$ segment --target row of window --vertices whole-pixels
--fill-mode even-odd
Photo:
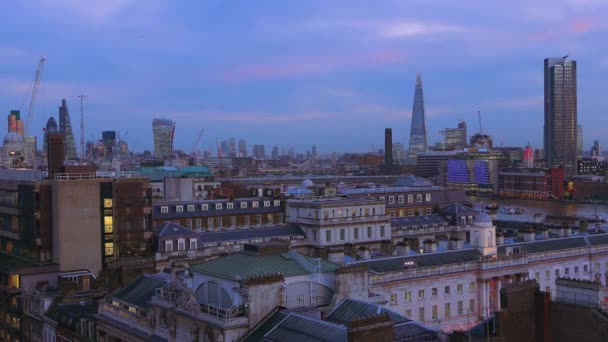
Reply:
[[[229,223],[224,221],[224,217],[209,217],[207,219],[207,223],[206,227],[209,229],[216,228],[223,228],[225,223]],[[189,229],[199,229],[199,230],[203,228],[203,218],[197,218],[193,219],[185,219],[185,227]],[[246,227],[252,224],[249,215],[243,217],[243,222],[242,226]],[[274,214],[270,213],[271,214],[266,214],[266,220],[267,224],[274,224]],[[237,216],[230,216],[230,223],[229,227],[237,227]],[[263,215],[259,214],[255,216],[255,222],[254,224],[259,226],[262,225],[262,216]],[[278,219],[276,223],[279,224],[284,223],[284,217],[282,213],[277,213]],[[180,225],[182,224],[181,220],[174,220],[174,223]],[[154,224],[155,228],[158,224],[155,220]]]
[[[429,228],[429,226],[425,224],[426,225],[421,225],[420,227],[413,225],[415,226],[406,226],[397,228],[396,230],[416,230],[420,228],[421,229],[425,229]],[[443,223],[441,224],[432,224],[432,228],[444,227],[444,228],[448,226],[447,223]]]
[[[181,238],[177,240],[177,251],[185,251],[186,249],[186,239],[182,238]],[[173,240],[165,240],[165,252],[172,252],[174,251],[173,247]],[[190,238],[192,239],[188,239],[189,243],[189,250],[196,250],[197,248],[197,239],[195,238]]]
[[[418,215],[421,215],[425,214],[429,215],[433,212],[431,208],[427,208],[423,211],[422,207],[416,211],[415,212],[414,209],[408,209],[407,214],[407,216],[414,216],[417,211]],[[398,217],[405,217],[406,215],[405,209],[400,209],[398,212]],[[390,217],[396,217],[396,211],[394,210],[390,210],[389,213]]]
[[[343,228],[339,230],[339,241],[345,241],[346,233],[346,229]],[[359,228],[353,228],[353,239],[358,240],[360,237],[360,232]],[[332,231],[327,229],[326,234],[326,242],[332,242]],[[373,234],[373,227],[367,227],[366,234],[367,238],[372,238]],[[385,227],[381,225],[379,229],[380,237],[385,237],[386,233],[385,232]],[[316,230],[313,230],[313,240],[317,241],[316,240]]]
[[[412,294],[410,290],[403,291],[403,298],[405,303],[411,302],[412,298]],[[418,296],[418,300],[422,300],[425,299],[425,289],[419,289],[417,294]],[[451,293],[451,286],[448,285],[443,287],[443,294],[448,297]],[[464,286],[462,282],[456,285],[456,294],[462,294]],[[439,288],[435,287],[431,289],[431,298],[437,297],[439,292]],[[398,294],[394,292],[391,296],[391,303],[396,304],[398,301]],[[469,292],[475,292],[475,281],[471,281],[469,284]]]
[[[397,196],[397,203],[401,204],[405,203],[405,195],[401,195]],[[423,202],[423,195],[421,194],[417,194],[416,197],[416,202],[419,203]],[[414,195],[407,195],[407,203],[414,203]],[[388,196],[388,203],[391,204],[395,204],[395,196]],[[431,202],[431,194],[425,194],[425,202]],[[381,196],[380,195],[379,200],[385,200],[385,196]]]
[[[195,211],[195,204],[185,205],[176,205],[175,208],[176,212],[184,212],[184,209],[189,212]],[[224,209],[224,203],[215,203],[215,210],[220,210]],[[169,213],[169,206],[161,206],[160,209],[161,213]],[[209,204],[201,204],[200,208],[203,212],[209,210]],[[255,202],[251,202],[251,208],[259,208],[260,203],[257,201],[253,201]],[[248,208],[248,202],[240,202],[240,208],[243,209]],[[234,209],[234,203],[228,202],[230,203],[226,203],[226,209]],[[280,206],[280,200],[274,200],[272,204],[275,208]],[[263,207],[271,207],[271,201],[263,201]]]
[[[466,309],[466,314],[471,314],[475,313],[476,309],[476,303],[475,299],[470,299],[468,309],[464,308],[464,301],[457,301],[457,315],[461,315],[465,314]],[[431,308],[431,320],[436,321],[440,319],[439,314],[439,306],[434,304]],[[451,310],[452,308],[451,303],[444,303],[444,313],[443,317],[448,318],[452,316]],[[424,322],[426,319],[425,307],[419,307],[418,310],[418,321]],[[412,319],[412,312],[410,308],[405,311],[405,316]]]
[[[544,270],[544,280],[551,280],[551,270]],[[578,276],[580,270],[579,266],[573,266],[573,274]],[[566,277],[570,276],[570,267],[564,267],[563,270]],[[595,263],[594,273],[600,273],[600,263]],[[589,271],[589,265],[585,264],[582,269],[583,274],[587,274]],[[538,283],[540,280],[540,272],[535,272],[535,279]],[[560,277],[560,269],[555,269],[554,272],[556,278]],[[605,266],[608,271],[608,262],[606,262]]]

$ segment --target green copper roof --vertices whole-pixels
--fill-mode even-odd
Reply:
[[[191,271],[234,280],[244,280],[256,276],[261,276],[279,273],[286,277],[290,277],[314,273],[317,263],[316,259],[306,256],[290,250],[289,252],[269,255],[263,255],[247,252],[243,252],[231,255],[208,262],[191,266]],[[321,260],[320,263],[320,272],[332,272],[337,269],[337,265],[333,263]]]

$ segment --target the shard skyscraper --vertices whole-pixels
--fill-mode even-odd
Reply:
[[[65,159],[76,159],[77,157],[75,143],[73,133],[66,101],[65,99],[62,99],[62,104],[59,108],[59,131],[64,134],[65,140]]]
[[[416,83],[411,122],[411,126],[409,148],[409,160],[415,162],[417,161],[417,156],[422,153],[428,151],[427,132],[425,114],[425,110],[421,77],[419,72],[416,77]]]

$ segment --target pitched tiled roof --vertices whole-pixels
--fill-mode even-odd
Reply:
[[[327,317],[327,320],[348,325],[353,321],[368,316],[380,314],[387,314],[395,324],[402,323],[410,321],[411,320],[399,314],[377,304],[362,301],[350,298],[345,298],[338,304],[334,308]]]
[[[558,238],[553,238],[546,240],[528,242],[505,245],[498,246],[498,254],[503,255],[507,253],[507,247],[518,247],[522,249],[522,251],[528,254],[537,253],[583,247],[589,246],[584,236],[574,236],[576,237]]]
[[[427,267],[475,261],[479,261],[482,256],[480,252],[476,249],[465,249],[461,250],[434,253],[422,254],[413,256],[395,257],[358,262],[367,264],[371,272],[380,273],[400,271],[404,269],[404,262],[409,261],[413,261],[416,267]]]
[[[399,227],[416,225],[433,224],[437,224],[448,223],[448,220],[441,216],[436,214],[431,214],[429,215],[411,216],[391,218],[391,227]]]
[[[476,215],[480,214],[480,212],[474,209],[459,203],[453,203],[449,205],[440,209],[439,213],[444,216],[448,216],[469,215]]]
[[[250,239],[263,238],[294,236],[305,236],[304,232],[296,225],[287,224],[285,225],[275,226],[260,228],[254,228],[238,230],[233,230],[217,232],[205,232],[199,233],[200,240],[204,243],[227,241],[250,240]]]
[[[176,224],[172,222],[165,222],[156,228],[153,233],[153,236],[160,237],[182,236],[197,235],[197,233],[180,225]]]
[[[256,276],[261,276],[279,273],[285,277],[289,277],[308,274],[313,274],[311,270],[315,269],[317,262],[314,258],[308,257],[291,250],[289,252],[267,255],[261,255],[245,251],[227,256],[207,262],[190,266],[191,271],[234,280],[244,280]],[[330,262],[321,260],[321,272],[332,272],[337,269],[337,265]]]
[[[156,291],[156,289],[164,287],[168,281],[167,277],[159,274],[152,275],[148,274],[143,274],[135,280],[124,287],[118,290],[114,293],[113,298],[117,299],[123,302],[128,303],[143,309],[147,309],[149,306],[149,302]]]
[[[264,340],[264,336],[272,329],[290,314],[286,311],[277,311],[269,317],[251,331],[243,338],[242,342],[259,342]]]
[[[345,326],[340,325],[308,317],[293,313],[291,313],[264,336],[264,341],[283,342],[283,341],[298,342],[333,341],[331,342],[347,341],[347,330]]]

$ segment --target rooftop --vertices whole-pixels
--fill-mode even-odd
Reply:
[[[351,298],[345,298],[336,305],[333,309],[326,317],[327,320],[347,325],[356,320],[378,314],[387,314],[394,323],[402,323],[411,321],[410,319],[399,314],[380,305],[355,299]]]
[[[124,287],[117,290],[112,297],[121,301],[146,310],[149,306],[149,302],[156,291],[156,289],[161,288],[167,284],[169,280],[166,274],[144,274],[139,277]]]
[[[227,279],[236,280],[245,280],[253,277],[269,275],[278,273],[286,277],[290,277],[315,273],[319,266],[321,272],[332,272],[337,269],[337,265],[333,263],[305,256],[290,249],[288,252],[268,255],[262,255],[248,251],[244,251],[207,262],[190,266],[191,271]]]

